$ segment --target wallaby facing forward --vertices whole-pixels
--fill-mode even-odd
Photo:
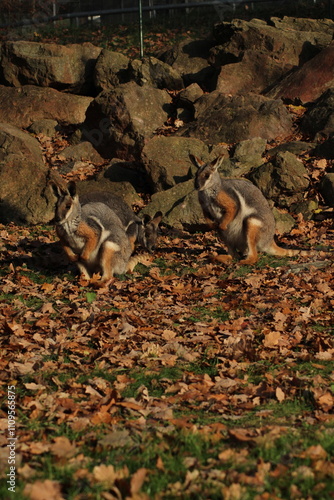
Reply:
[[[57,200],[55,215],[56,232],[70,261],[77,263],[79,270],[87,279],[91,277],[93,273],[101,272],[101,282],[105,283],[111,279],[114,273],[122,274],[133,269],[139,259],[131,256],[134,249],[136,236],[136,224],[131,222],[125,231],[119,218],[109,207],[102,203],[88,203],[81,207],[74,182],[70,182],[65,190],[53,185]]]
[[[267,201],[260,190],[249,181],[244,179],[232,179],[220,177],[218,170],[223,158],[220,157],[209,163],[205,163],[191,154],[191,159],[198,168],[195,179],[195,187],[198,191],[199,200],[205,217],[211,228],[216,228],[220,236],[227,247],[229,255],[217,255],[216,260],[227,263],[234,257],[244,257],[239,264],[255,264],[258,259],[258,251],[264,252],[270,255],[283,256],[308,255],[308,252],[281,248],[274,242],[275,226],[275,219]]]
[[[159,225],[162,219],[162,214],[160,211],[155,214],[153,218],[146,216],[142,219],[136,215],[133,211],[121,197],[115,194],[105,191],[84,193],[78,197],[82,206],[86,205],[88,203],[96,202],[103,203],[115,212],[121,221],[125,230],[131,223],[135,223],[136,235],[136,244],[138,244],[150,252],[154,250],[157,241]]]

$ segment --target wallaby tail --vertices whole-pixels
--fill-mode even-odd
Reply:
[[[147,254],[143,254],[139,255],[136,255],[131,257],[128,263],[127,272],[132,272],[137,264],[142,263],[140,264],[148,265],[150,261],[149,262],[150,256]]]
[[[283,257],[306,256],[304,257],[310,256],[311,252],[311,251],[295,249],[289,249],[283,248],[279,246],[274,242],[272,242],[272,243],[266,252],[270,255],[281,257]]]

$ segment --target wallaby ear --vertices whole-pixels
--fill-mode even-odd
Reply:
[[[50,182],[50,185],[54,194],[56,198],[60,198],[63,194],[63,192],[59,185],[58,185],[54,182]]]
[[[192,162],[197,168],[200,168],[206,163],[203,161],[199,158],[194,155],[190,154],[189,153],[189,157]]]
[[[144,214],[142,220],[143,224],[146,225],[151,221],[151,216],[147,214]]]
[[[151,222],[152,222],[157,228],[160,223],[162,219],[163,215],[161,211],[158,211],[154,216]]]
[[[214,160],[211,162],[211,166],[216,170],[218,170],[218,169],[223,161],[224,160],[224,156],[220,156],[218,157]]]
[[[67,187],[68,192],[72,198],[74,198],[77,192],[76,183],[74,181],[70,181],[67,186]]]

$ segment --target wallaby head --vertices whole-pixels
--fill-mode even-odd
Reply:
[[[143,226],[138,236],[139,243],[146,249],[151,252],[155,249],[158,236],[158,231],[159,225],[162,219],[162,212],[158,211],[153,218],[146,214],[143,219]]]
[[[212,161],[206,163],[201,160],[197,157],[193,155],[189,155],[191,160],[198,169],[196,173],[195,180],[195,189],[201,191],[211,187],[218,181],[220,184],[220,177],[218,171],[218,169],[222,162],[223,157],[219,157]]]
[[[74,181],[70,181],[68,184],[66,189],[61,188],[57,185],[54,184],[52,185],[54,193],[57,199],[55,210],[55,220],[56,224],[61,224],[70,219],[80,207],[79,200],[76,189],[76,185]]]

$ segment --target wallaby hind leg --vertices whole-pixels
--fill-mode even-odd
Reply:
[[[258,259],[258,255],[257,246],[259,238],[262,225],[261,221],[255,218],[249,218],[247,221],[246,230],[247,252],[247,257],[239,262],[242,265],[248,265],[255,264]]]
[[[89,273],[87,268],[82,262],[78,261],[79,262],[76,262],[78,268],[81,276],[86,279],[90,279],[90,273]]]
[[[111,280],[113,276],[114,272],[114,266],[115,254],[119,251],[119,247],[115,242],[107,241],[102,245],[101,249],[100,264],[102,273],[101,280],[101,284],[105,284]]]

